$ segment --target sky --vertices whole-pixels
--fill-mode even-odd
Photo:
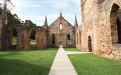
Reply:
[[[81,24],[81,15],[80,4],[80,0],[11,0],[12,2],[15,6],[14,11],[13,9],[13,13],[16,13],[21,20],[22,18],[22,21],[26,20],[30,20],[34,23],[38,25],[36,26],[42,26],[44,24],[45,16],[45,15],[47,16],[48,24],[49,25],[57,19],[60,15],[60,9],[62,12],[62,14],[65,19],[73,25],[74,25],[75,15],[77,16],[77,20],[79,25]]]

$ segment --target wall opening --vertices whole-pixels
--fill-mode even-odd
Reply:
[[[52,34],[52,44],[55,44],[55,34]]]
[[[30,36],[30,45],[36,45],[36,34],[35,30],[32,30]]]
[[[62,24],[60,24],[60,29],[62,29]]]
[[[63,45],[63,42],[61,41],[60,40],[59,45]]]
[[[92,43],[91,36],[88,36],[88,46],[89,52],[92,52]]]
[[[116,4],[113,4],[111,11],[110,18],[111,32],[112,45],[113,44],[121,44],[121,28],[120,30],[121,26],[121,9],[118,8],[120,7]]]
[[[67,34],[67,47],[70,47],[71,45],[71,43],[70,34]]]
[[[15,49],[16,48],[17,42],[17,31],[14,29],[12,33],[12,45]]]
[[[70,34],[67,34],[67,40],[70,40]]]

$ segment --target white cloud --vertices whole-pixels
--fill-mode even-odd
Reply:
[[[37,1],[33,0],[12,0],[12,3],[16,5],[16,8],[14,12],[16,12],[21,19],[24,20],[29,19],[31,20],[38,25],[43,25],[44,23],[45,17],[46,16],[41,14],[43,13],[37,14],[35,14],[36,13],[38,11],[33,11],[34,8],[31,7],[33,7],[37,8],[38,7],[44,8],[47,10],[42,9],[44,10],[38,9],[41,13],[41,11],[45,11],[45,12],[49,13],[48,10],[51,11],[49,10],[54,9],[53,13],[54,13],[56,14],[47,14],[48,22],[49,25],[56,20],[59,16],[58,9],[60,10],[61,8],[62,12],[66,12],[64,13],[63,14],[64,18],[72,24],[74,24],[74,17],[77,12],[77,18],[80,25],[81,21],[80,23],[81,19],[81,17],[78,13],[82,14],[80,12],[80,0],[35,0]],[[24,10],[28,9],[29,10],[28,8],[32,8],[31,11],[32,10],[32,11],[34,14],[33,14],[30,15],[24,12]],[[79,7],[79,10],[78,8],[76,9],[72,8],[74,7]],[[68,10],[67,12],[63,10],[66,10],[64,9]],[[75,5],[77,6],[73,6],[73,4]],[[52,11],[50,12],[52,13]]]

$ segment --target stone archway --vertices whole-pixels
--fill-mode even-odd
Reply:
[[[33,29],[30,34],[30,45],[36,45],[36,31]]]
[[[63,42],[61,40],[59,43],[60,48],[63,48]]]
[[[92,52],[92,43],[91,36],[88,36],[88,46],[89,52]]]
[[[121,44],[121,9],[119,9],[120,7],[116,4],[114,3],[112,6],[111,12],[110,15],[110,20],[111,34],[112,44]]]
[[[12,38],[10,39],[12,39],[11,43],[12,41],[11,49],[16,49],[16,48],[18,44],[18,37],[17,30],[15,29],[13,29],[12,34]]]

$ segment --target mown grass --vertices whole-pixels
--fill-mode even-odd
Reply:
[[[64,48],[65,51],[82,51],[76,48]]]
[[[30,45],[36,45],[36,44],[35,40],[30,39],[32,40],[30,40]]]
[[[50,69],[53,62],[55,56],[58,49],[56,48],[48,48],[45,50],[41,50],[25,51],[1,51],[0,54],[0,75],[48,75]]]
[[[91,54],[81,54],[79,55],[69,55],[69,57],[76,70],[78,74],[79,75],[121,75],[121,62],[114,61],[106,58]]]
[[[18,37],[14,36],[12,38],[12,45],[17,45],[17,38]],[[30,40],[30,45],[36,45],[36,44],[35,40],[30,39],[32,40]]]
[[[17,38],[18,37],[14,36],[12,38],[12,45],[17,45]]]

